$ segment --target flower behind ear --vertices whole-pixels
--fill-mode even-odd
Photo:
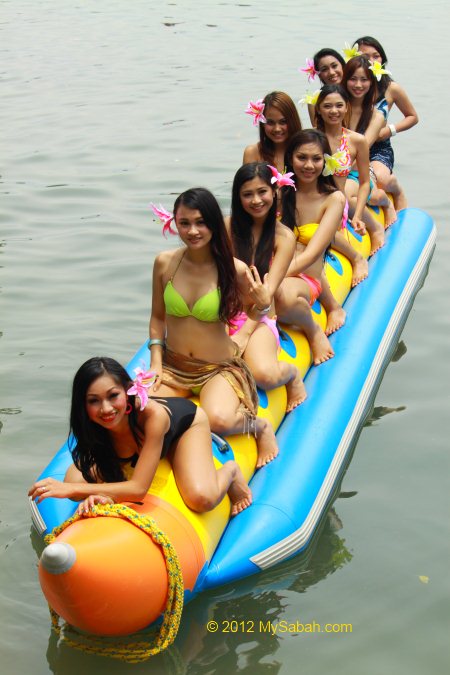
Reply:
[[[345,45],[342,51],[343,51],[344,57],[346,62],[349,62],[348,61],[356,56],[359,56],[363,54],[359,50],[359,46],[357,42],[352,48],[348,42],[345,42]]]
[[[272,184],[276,183],[278,187],[289,186],[294,187],[294,190],[296,190],[296,185],[292,178],[294,174],[293,172],[288,172],[283,174],[279,172],[274,166],[268,165],[272,172],[273,176],[271,180]]]
[[[262,99],[255,102],[251,101],[247,104],[247,108],[245,111],[246,114],[253,116],[253,125],[256,126],[259,122],[264,123],[267,121],[263,113],[264,111],[265,105]]]
[[[385,75],[392,75],[392,73],[386,69],[384,68],[385,64],[381,64],[377,61],[373,61],[369,68],[372,72],[378,81],[380,81],[382,76]]]
[[[131,387],[127,390],[127,394],[138,396],[140,400],[140,410],[142,410],[146,407],[148,400],[148,390],[154,382],[155,380],[156,373],[152,371],[145,371],[138,367],[135,370],[136,376]]]
[[[319,73],[315,68],[313,59],[307,57],[306,62],[306,67],[298,69],[302,72],[305,72],[308,76],[308,82],[312,82]]]
[[[150,206],[155,216],[157,216],[163,224],[163,233],[166,237],[168,232],[175,235],[178,234],[177,231],[172,229],[170,225],[174,219],[174,215],[168,211],[160,204],[159,208],[154,204],[150,202]]]

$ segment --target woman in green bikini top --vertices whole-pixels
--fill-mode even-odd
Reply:
[[[178,234],[185,247],[160,253],[155,260],[153,274],[152,311],[150,321],[150,336],[151,368],[158,376],[152,391],[161,396],[198,394],[213,431],[222,435],[232,434],[250,430],[256,433],[259,456],[257,465],[261,466],[275,457],[278,452],[272,426],[264,420],[257,417],[257,398],[255,382],[241,355],[253,327],[248,326],[248,334],[239,335],[239,345],[228,336],[227,326],[232,318],[242,310],[242,297],[250,298],[255,305],[255,322],[258,317],[258,308],[265,310],[269,302],[267,289],[244,262],[233,258],[221,210],[214,196],[207,189],[195,188],[182,193],[174,203],[174,219]]]

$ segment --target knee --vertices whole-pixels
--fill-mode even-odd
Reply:
[[[264,390],[269,390],[273,388],[277,385],[280,378],[279,370],[276,366],[272,367],[266,367],[260,371],[251,371],[257,384],[257,386]]]
[[[183,498],[188,507],[192,510],[199,513],[203,513],[211,510],[217,505],[217,500],[214,495],[210,494],[208,495],[201,491],[199,487],[192,487],[190,490],[188,495],[184,495]]]
[[[229,430],[232,425],[229,416],[226,411],[222,411],[219,407],[208,410],[208,417],[210,426],[212,431],[222,436],[227,434]]]

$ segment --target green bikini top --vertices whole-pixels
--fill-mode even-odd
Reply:
[[[173,280],[184,256],[183,253],[173,274],[167,283],[164,290],[163,297],[167,315],[178,317],[186,317],[191,316],[200,321],[207,322],[215,322],[220,321],[219,314],[221,296],[219,288],[214,289],[199,298],[194,304],[191,311],[182,295],[173,287]]]

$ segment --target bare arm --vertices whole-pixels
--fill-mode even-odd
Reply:
[[[381,112],[375,109],[373,112],[371,120],[364,134],[370,149],[373,144],[379,137],[381,129],[386,125],[384,116]]]
[[[244,151],[243,160],[243,164],[249,163],[257,161],[261,161],[261,158],[258,144],[254,144],[246,147]]]
[[[403,115],[405,117],[394,125],[397,133],[408,130],[417,124],[419,120],[417,113],[405,90],[396,82],[392,82],[390,85],[388,91],[393,105],[394,103]],[[388,138],[392,135],[389,126],[381,129],[379,139],[384,140]]]
[[[274,255],[268,275],[268,283],[271,303],[273,298],[280,285],[286,276],[287,272],[295,254],[296,244],[296,239],[294,234],[289,228],[282,224],[277,224],[275,239],[275,246]]]
[[[354,134],[351,139],[356,148],[356,155],[355,159],[359,177],[358,179],[359,185],[357,196],[357,201],[353,218],[352,219],[353,226],[358,228],[358,225],[364,229],[364,224],[362,220],[363,212],[366,205],[368,196],[370,191],[370,175],[369,168],[370,164],[369,155],[369,147],[366,138],[359,134]],[[359,224],[354,221],[361,221]]]
[[[169,256],[167,252],[158,255],[155,260],[153,270],[152,295],[152,307],[149,326],[149,334],[151,339],[155,339],[164,340],[166,331],[166,317],[164,300],[163,273],[167,269]],[[150,351],[150,369],[158,375],[152,390],[157,391],[161,381],[162,367],[163,345],[156,344],[151,346]]]
[[[105,497],[115,502],[141,500],[148,491],[155,474],[161,454],[163,439],[169,425],[168,415],[162,407],[154,403],[150,411],[145,410],[144,433],[144,442],[131,479],[122,482],[102,483],[89,483],[85,481],[80,471],[73,465],[69,467],[63,482],[49,477],[36,482],[30,489],[28,493],[32,499],[37,498],[38,503],[47,497],[66,498],[77,501],[84,500],[93,495]]]

